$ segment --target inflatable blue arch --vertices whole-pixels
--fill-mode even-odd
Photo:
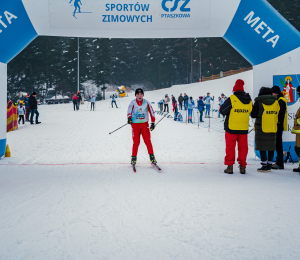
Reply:
[[[122,1],[114,0],[106,1],[82,0],[81,4],[76,0],[0,0],[0,100],[0,156],[4,156],[6,144],[6,110],[7,88],[7,64],[32,41],[39,35],[78,37],[136,38],[222,37],[226,40],[253,65],[253,96],[256,96],[261,86],[272,87],[274,78],[282,76],[300,74],[300,61],[296,58],[300,53],[300,33],[265,0],[143,0],[138,2],[132,0]],[[289,146],[294,147],[294,137],[289,133],[284,133],[284,150],[288,150]],[[298,107],[297,103],[289,105],[289,129],[293,123],[293,116]],[[297,159],[296,153],[292,156]]]

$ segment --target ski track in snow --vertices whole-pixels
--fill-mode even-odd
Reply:
[[[223,133],[192,125],[181,124],[165,118],[152,133],[155,155],[163,172],[158,172],[150,163],[145,145],[141,142],[137,162],[137,173],[133,172],[130,163],[132,141],[130,125],[111,135],[107,134],[126,122],[127,106],[133,97],[117,99],[121,109],[109,108],[110,100],[97,102],[97,110],[92,113],[85,103],[78,112],[73,112],[71,104],[39,106],[41,125],[27,125],[7,135],[13,157],[0,160],[0,235],[2,239],[0,245],[0,260],[31,259],[56,259],[161,260],[240,260],[299,259],[300,251],[299,224],[299,175],[292,172],[293,165],[287,165],[285,170],[263,174],[256,171],[260,161],[255,158],[250,136],[247,175],[240,175],[236,165],[234,175],[223,174],[224,167],[223,163],[225,146]],[[175,88],[146,93],[145,98],[156,103],[167,93],[177,96],[182,90]],[[222,129],[221,122],[214,120],[215,129]],[[197,90],[201,95],[206,92]]]

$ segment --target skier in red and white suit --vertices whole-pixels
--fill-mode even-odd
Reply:
[[[128,108],[127,116],[128,120],[128,124],[131,124],[132,128],[133,147],[132,152],[131,164],[135,165],[139,146],[140,142],[140,135],[142,135],[148,151],[150,158],[151,163],[157,164],[155,159],[151,138],[150,130],[154,130],[155,126],[155,114],[153,109],[149,101],[143,99],[144,95],[143,89],[138,88],[135,92],[136,99],[131,102]],[[151,125],[149,130],[148,119],[149,121],[149,113],[151,118]]]

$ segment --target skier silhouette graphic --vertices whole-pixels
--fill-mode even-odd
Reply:
[[[75,15],[75,14],[78,8],[78,13],[81,13],[81,9],[79,3],[82,5],[81,0],[74,0],[74,5],[75,9],[73,15],[73,16],[77,19]],[[72,0],[68,3],[72,3],[73,0]]]

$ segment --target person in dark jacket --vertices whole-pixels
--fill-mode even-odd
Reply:
[[[279,104],[280,110],[278,116],[278,127],[276,135],[276,154],[277,152],[276,162],[277,163],[272,166],[272,169],[284,169],[283,152],[283,146],[282,139],[283,131],[287,131],[287,102],[283,95],[279,86],[275,86],[272,88],[273,94],[273,95],[277,96],[277,100]]]
[[[25,111],[26,109],[25,118],[28,123],[29,122],[30,112],[29,97],[31,96],[27,95],[25,101]]]
[[[204,122],[203,119],[203,113],[205,110],[205,105],[203,101],[203,97],[201,96],[200,96],[198,101],[197,102],[197,107],[200,114],[200,122]]]
[[[30,123],[33,124],[34,124],[33,121],[34,114],[36,114],[36,124],[39,124],[42,123],[38,121],[39,113],[37,109],[37,107],[38,103],[36,99],[36,94],[37,96],[36,92],[33,92],[31,96],[29,97],[30,113],[31,111]]]
[[[186,94],[185,92],[184,95],[183,99],[184,105],[184,110],[187,110],[187,105],[189,98]]]
[[[78,91],[77,94],[78,99],[77,100],[77,110],[79,110],[82,96],[81,95],[80,91]]]
[[[269,88],[262,87],[260,91],[259,95],[255,100],[251,117],[256,119],[255,122],[255,150],[259,151],[261,156],[261,161],[262,167],[257,170],[259,172],[271,172],[271,168],[275,150],[276,150],[276,139],[277,125],[276,118],[278,121],[278,114],[279,106],[277,100],[277,96],[274,96],[272,90]],[[272,117],[271,120],[267,119],[268,116]],[[269,111],[270,107],[272,111]],[[266,119],[262,118],[265,117]]]
[[[75,93],[72,98],[73,101],[73,105],[74,111],[78,111],[78,104],[77,106],[78,98],[78,97]]]
[[[179,97],[178,96],[179,109],[182,110],[182,104],[184,100],[183,101],[183,97],[181,93]]]
[[[235,152],[236,142],[238,145],[238,156],[237,160],[240,166],[240,173],[245,175],[246,171],[248,150],[248,141],[249,121],[249,117],[252,110],[252,101],[250,95],[244,91],[244,81],[240,79],[237,80],[233,89],[233,95],[224,102],[220,109],[221,114],[226,117],[224,124],[225,134],[226,150],[225,163],[228,167],[223,171],[228,174],[233,174],[233,166],[235,162]]]

